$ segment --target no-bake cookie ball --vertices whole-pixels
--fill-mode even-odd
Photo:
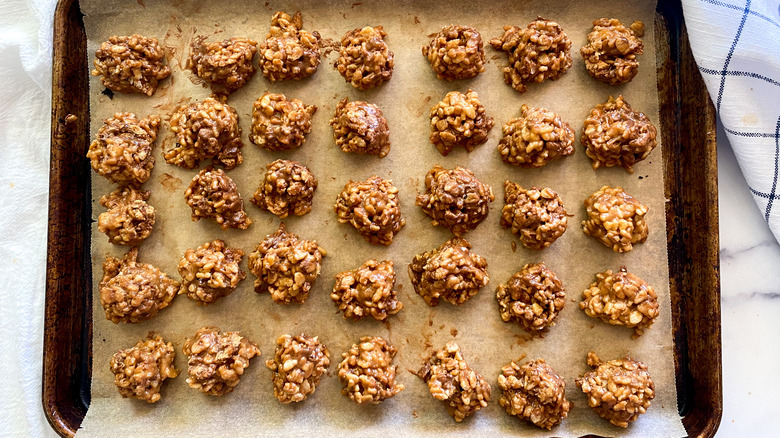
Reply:
[[[136,246],[149,237],[155,223],[156,217],[155,209],[146,202],[150,195],[150,191],[137,190],[131,186],[121,186],[108,195],[101,197],[100,204],[108,209],[98,217],[98,230],[107,235],[111,243],[121,245]]]
[[[170,76],[171,70],[165,63],[165,55],[156,38],[149,38],[136,34],[129,36],[111,36],[108,41],[103,42],[96,52],[94,61],[95,69],[90,73],[94,76],[101,76],[101,83],[110,90],[126,93],[140,93],[150,96],[154,94],[160,81]]]
[[[372,259],[366,261],[356,269],[342,272],[336,275],[335,282],[331,297],[345,318],[359,320],[369,316],[379,321],[385,320],[389,316],[397,313],[403,308],[403,304],[397,300],[395,286],[396,276],[392,261],[379,261]]]
[[[430,113],[431,141],[443,156],[447,156],[454,148],[460,146],[471,152],[475,146],[485,143],[494,123],[493,119],[486,114],[485,108],[478,99],[478,94],[470,88],[466,94],[455,91],[447,93],[443,100],[432,107]]]
[[[246,274],[239,266],[244,253],[241,249],[228,247],[224,241],[218,239],[201,245],[196,248],[187,249],[178,265],[178,272],[182,278],[182,282],[179,294],[184,294],[199,304],[210,304],[228,295],[234,291],[240,281],[246,278]]]
[[[104,125],[99,128],[96,138],[90,145],[87,153],[91,166],[96,172],[110,181],[122,185],[141,185],[149,179],[155,160],[152,154],[152,147],[157,137],[160,120],[158,116],[154,115],[140,119],[133,113],[118,113],[104,121]]]
[[[502,395],[499,400],[500,405],[504,407],[508,413],[531,423],[541,428],[550,430],[561,422],[568,414],[571,404],[565,397],[565,380],[559,375],[542,358],[519,365],[513,361],[502,368],[497,382],[502,391]]]
[[[457,237],[475,229],[487,216],[490,203],[494,201],[495,197],[490,186],[479,181],[473,173],[468,169],[458,166],[453,169],[447,169],[435,164],[426,176],[425,181],[426,192],[417,196],[416,203],[431,218],[434,226],[442,225],[451,230]]]
[[[567,228],[568,216],[561,199],[556,192],[549,188],[532,187],[528,190],[517,184],[506,180],[504,184],[505,193],[500,225],[505,228],[509,228],[526,248],[540,250],[548,247],[564,234]]]
[[[478,293],[480,289],[488,284],[487,262],[484,258],[470,251],[471,245],[464,238],[454,238],[447,241],[435,250],[415,255],[409,266],[409,275],[415,290],[429,306],[437,306],[440,299],[455,305],[461,305]]]
[[[256,100],[253,106],[251,131],[248,137],[252,142],[261,148],[272,151],[284,151],[299,148],[305,143],[305,138],[311,130],[312,124],[312,117],[318,108],[313,105],[305,105],[300,99],[288,99],[284,94],[266,93]]]
[[[280,402],[285,404],[303,401],[316,392],[316,387],[330,364],[330,354],[326,346],[319,341],[318,337],[314,337],[303,334],[293,336],[286,334],[278,338],[273,360],[266,361],[266,366],[273,371],[272,381],[273,383],[274,395]]]
[[[456,25],[444,26],[441,31],[435,35],[429,45],[422,47],[422,54],[429,62],[438,79],[450,80],[467,79],[475,77],[484,70],[485,59],[482,40],[478,31],[471,27]]]
[[[318,181],[307,167],[293,161],[280,159],[268,164],[264,179],[250,201],[261,209],[268,211],[282,219],[290,215],[301,216],[311,211],[314,193],[318,185]]]
[[[565,305],[566,296],[564,287],[554,272],[543,263],[527,264],[512,276],[507,283],[499,285],[496,292],[500,315],[504,322],[516,321],[527,332],[535,336],[541,336],[553,326],[558,315]]]
[[[637,75],[639,64],[636,56],[643,54],[643,44],[641,38],[644,33],[644,24],[640,21],[635,21],[628,29],[617,19],[604,18],[593,21],[593,29],[588,35],[588,44],[580,49],[588,73],[597,80],[614,85],[630,82]]]
[[[588,316],[599,319],[609,324],[626,326],[634,329],[634,338],[642,335],[644,331],[652,325],[659,313],[659,306],[654,289],[643,280],[632,273],[627,272],[626,268],[622,267],[619,271],[614,273],[610,270],[596,274],[596,281],[582,293],[583,301],[578,305]]]
[[[605,245],[620,253],[632,250],[635,244],[645,242],[648,235],[648,225],[644,218],[648,211],[648,207],[642,204],[635,198],[627,193],[620,187],[603,186],[584,201],[588,219],[582,222],[584,233],[595,238]]]
[[[259,64],[263,74],[269,81],[296,80],[307,78],[315,73],[320,63],[320,36],[318,32],[310,32],[303,30],[303,21],[301,13],[297,12],[292,16],[279,10],[272,18],[270,29],[266,39],[260,44],[259,53]]]
[[[175,378],[179,373],[174,364],[175,350],[170,342],[166,343],[161,336],[153,332],[149,332],[146,338],[139,340],[132,348],[120,350],[112,356],[110,363],[110,369],[114,376],[114,382],[123,398],[134,398],[146,401],[148,403],[155,403],[161,399],[161,389],[164,382],[167,378]]]
[[[386,156],[390,151],[389,128],[386,120],[378,106],[362,101],[349,101],[347,97],[338,103],[334,116],[330,121],[336,144],[343,152],[350,152],[360,154],[376,155],[381,158]]]
[[[341,40],[339,51],[339,57],[335,64],[336,69],[352,86],[358,89],[365,90],[377,87],[391,79],[394,65],[394,55],[389,49],[384,39],[387,35],[382,26],[374,27],[367,26],[362,28],[355,29],[346,33]]]
[[[204,327],[199,330],[193,338],[187,338],[183,347],[184,354],[188,356],[188,375],[187,382],[189,386],[211,396],[221,396],[232,392],[239,383],[242,375],[253,357],[261,355],[257,345],[247,339],[238,332],[220,332],[219,328],[213,327]]]
[[[545,108],[532,108],[526,105],[521,105],[521,117],[512,119],[503,126],[503,136],[498,145],[499,154],[505,163],[525,168],[536,168],[541,167],[554,160],[573,154],[575,134],[573,129],[557,114]]]
[[[397,189],[390,180],[386,180],[376,175],[366,180],[357,182],[349,181],[337,198],[334,208],[340,223],[350,223],[369,243],[387,246],[391,244],[394,237],[405,224],[405,220],[401,217],[400,202]]]
[[[392,361],[397,352],[396,348],[380,337],[365,336],[360,338],[359,343],[353,344],[348,351],[342,353],[343,359],[339,366],[338,375],[343,385],[342,393],[358,404],[368,403],[377,404],[395,395],[404,389],[404,385],[396,382],[397,368]]]
[[[185,199],[192,212],[191,219],[198,222],[201,218],[213,218],[222,229],[234,228],[246,229],[251,225],[252,221],[246,214],[243,208],[243,201],[233,180],[221,169],[215,169],[208,167],[199,172],[193,179],[185,192]]]
[[[257,51],[257,42],[246,38],[236,37],[216,42],[205,42],[205,37],[199,37],[192,40],[190,54],[186,65],[191,71],[210,85],[213,92],[229,94],[241,88],[249,81],[256,71],[253,61],[253,57]]]

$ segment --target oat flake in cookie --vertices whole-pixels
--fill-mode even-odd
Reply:
[[[528,83],[540,83],[547,79],[555,80],[561,77],[572,64],[572,60],[570,52],[571,42],[566,34],[557,22],[539,17],[524,29],[514,26],[505,26],[502,37],[490,40],[490,44],[497,50],[507,52],[509,65],[503,68],[505,82],[521,93],[526,93]]]
[[[181,288],[178,294],[185,294],[197,303],[206,305],[230,294],[237,287],[238,283],[246,277],[246,273],[240,269],[239,264],[244,254],[241,249],[228,247],[223,240],[215,240],[203,244],[194,249],[187,249],[178,265],[178,271],[182,278]]]
[[[471,252],[469,242],[462,238],[454,238],[447,241],[435,250],[415,255],[409,266],[409,275],[415,290],[429,306],[437,306],[440,298],[454,305],[461,305],[478,293],[480,289],[488,284],[489,279],[486,260],[480,256]]]
[[[318,32],[310,32],[302,30],[303,22],[301,12],[296,12],[293,17],[284,12],[280,11],[275,13],[271,20],[271,26],[265,41],[261,42],[259,53],[259,64],[263,74],[269,81],[296,80],[307,78],[315,73],[320,62],[320,36]]]
[[[560,376],[542,359],[538,359],[519,366],[514,360],[502,368],[501,373],[498,377],[498,384],[502,391],[502,395],[499,400],[500,405],[506,409],[507,413],[527,421],[541,428],[549,430],[558,425],[568,414],[571,404],[565,397],[565,380]]]
[[[153,115],[139,120],[134,113],[117,113],[104,121],[104,125],[99,128],[96,138],[90,145],[87,154],[93,169],[113,183],[136,185],[142,184],[148,180],[155,161],[152,152],[152,147],[157,137],[160,120],[159,116]]]
[[[280,159],[268,164],[264,180],[260,185],[250,201],[261,209],[268,211],[282,219],[290,215],[301,216],[311,211],[313,195],[319,183],[308,168],[294,161]]]
[[[121,186],[108,195],[101,197],[100,204],[108,209],[98,217],[98,230],[107,235],[111,243],[121,245],[136,246],[149,237],[155,223],[156,214],[154,208],[146,202],[150,195],[149,191],[136,190],[133,186]]]
[[[213,327],[204,327],[199,330],[193,338],[187,338],[183,347],[184,354],[188,356],[188,375],[187,382],[189,386],[200,391],[206,395],[219,396],[232,392],[239,382],[241,376],[249,365],[252,358],[261,354],[256,344],[241,336],[240,332],[220,332],[219,328]]]
[[[342,393],[358,404],[368,403],[377,404],[395,395],[404,389],[404,385],[396,382],[397,367],[392,365],[392,361],[398,350],[383,338],[366,336],[360,338],[359,343],[352,345],[350,349],[342,354],[343,359],[339,366],[338,375],[343,386]]]
[[[558,114],[544,108],[532,108],[522,104],[521,111],[521,117],[512,119],[502,126],[503,136],[498,145],[498,151],[503,161],[508,164],[525,168],[540,168],[553,160],[574,154],[574,145],[575,133],[568,123],[564,122]]]
[[[216,169],[208,167],[199,172],[193,179],[185,192],[185,199],[192,212],[191,219],[198,222],[201,218],[213,218],[222,229],[235,228],[246,229],[251,225],[252,221],[246,214],[243,208],[243,201],[233,180],[221,169]]]
[[[365,90],[377,87],[383,83],[389,81],[392,76],[394,64],[394,57],[384,40],[387,35],[382,26],[374,27],[367,26],[347,32],[342,39],[339,51],[340,56],[334,65],[340,74],[355,88]]]
[[[512,276],[507,283],[499,285],[496,292],[500,315],[504,322],[516,321],[527,332],[535,336],[541,336],[554,325],[559,313],[564,308],[566,296],[564,287],[554,272],[543,263],[527,264]]]
[[[426,192],[417,196],[416,203],[431,219],[434,226],[442,225],[448,228],[457,236],[462,235],[469,231],[473,230],[487,217],[489,209],[489,203],[494,201],[495,197],[490,186],[479,181],[470,170],[459,166],[453,169],[446,169],[438,165],[434,166],[427,174],[425,180]]]
[[[487,406],[491,396],[491,387],[488,381],[478,373],[470,368],[465,361],[457,344],[451,341],[444,348],[433,353],[418,371],[416,375],[426,381],[431,394],[435,399],[447,402],[447,411],[452,415],[456,422],[461,422],[466,417]]]
[[[631,251],[636,243],[643,243],[647,240],[648,232],[648,225],[644,218],[649,208],[642,204],[635,198],[623,191],[622,187],[615,187],[604,186],[584,201],[588,219],[582,222],[584,233],[597,239],[605,245],[620,253]]]
[[[630,422],[636,421],[640,415],[646,412],[655,396],[655,386],[646,366],[642,362],[626,357],[606,362],[602,362],[594,352],[589,352],[587,356],[587,364],[594,369],[574,381],[580,387],[587,397],[589,406],[600,416],[617,426],[626,428]]]
[[[349,101],[347,97],[338,102],[334,116],[329,122],[333,129],[335,144],[344,152],[349,152],[361,154],[377,155],[381,158],[386,156],[390,152],[389,128],[386,120],[378,106],[362,101]]]
[[[401,217],[400,202],[397,189],[390,180],[386,180],[376,175],[366,180],[357,182],[349,181],[337,198],[334,208],[340,223],[350,223],[369,243],[387,246],[391,244],[394,237],[405,224],[405,220]]]
[[[289,99],[283,94],[266,93],[256,100],[253,106],[251,130],[248,138],[256,145],[264,149],[272,151],[284,151],[299,148],[304,144],[306,135],[311,131],[311,120],[318,107],[311,105],[305,105],[300,99]]]
[[[478,99],[478,94],[470,88],[466,94],[455,91],[449,92],[442,101],[433,106],[430,111],[431,141],[443,156],[447,156],[455,147],[460,146],[471,152],[475,146],[485,143],[494,123],[493,119],[486,114],[485,108]]]
[[[331,298],[343,314],[344,318],[349,318],[357,320],[370,316],[379,321],[385,320],[389,316],[397,313],[403,308],[403,304],[397,300],[395,286],[396,276],[392,261],[387,260],[381,261],[370,259],[356,269],[342,272],[336,275]]]
[[[134,398],[146,401],[148,403],[155,403],[161,399],[160,391],[164,382],[167,378],[175,378],[179,373],[174,364],[175,352],[173,345],[164,341],[161,336],[154,332],[149,332],[146,338],[139,340],[134,347],[119,351],[112,356],[110,363],[110,369],[114,376],[114,382],[123,398]]]
[[[205,42],[206,37],[196,37],[191,44],[190,55],[187,61],[187,67],[197,76],[209,83],[213,92],[223,94],[229,94],[243,87],[255,73],[256,69],[253,63],[253,58],[257,50],[257,42],[250,39],[237,37],[215,42]]]
[[[179,106],[170,119],[170,126],[175,136],[176,146],[166,151],[163,156],[167,163],[179,166],[186,169],[192,169],[198,166],[201,160],[211,159],[213,165],[219,165],[229,170],[242,163],[243,158],[240,150],[243,146],[237,111],[219,99],[209,97],[200,102]]]
[[[654,289],[643,280],[632,273],[627,272],[626,268],[622,267],[619,271],[614,273],[610,270],[596,274],[596,281],[582,293],[583,301],[578,305],[588,316],[599,319],[609,324],[626,326],[634,329],[634,338],[641,336],[645,330],[652,325],[659,313],[659,306]]]
[[[429,45],[422,47],[422,54],[429,62],[438,79],[453,80],[473,78],[484,71],[484,56],[483,43],[479,32],[475,29],[470,27],[457,25],[444,26],[441,31],[435,35]]]
[[[592,165],[595,170],[602,166],[608,167],[621,166],[629,173],[633,173],[633,165],[647,158],[656,146],[657,130],[644,113],[636,111],[620,96],[616,99],[610,96],[608,101],[593,108],[585,121],[580,141],[586,146],[586,153],[593,161]]]
[[[285,304],[294,303],[304,303],[308,297],[312,284],[319,275],[321,268],[321,259],[326,253],[320,249],[316,241],[298,239],[297,235],[287,232],[283,222],[274,233],[266,236],[249,256],[248,261],[250,270],[257,278],[254,283],[254,288],[257,293],[269,292],[274,302]]]
[[[134,323],[147,320],[157,315],[159,311],[167,307],[176,295],[180,285],[178,281],[173,280],[157,268],[149,264],[137,263],[138,247],[133,247],[122,260],[109,256],[103,264],[103,277],[99,285],[100,291],[100,301],[106,313],[106,318],[115,323]]]
[[[556,241],[566,231],[568,218],[561,199],[551,188],[532,187],[528,190],[517,184],[506,180],[504,184],[505,191],[504,202],[500,223],[502,227],[511,229],[512,233],[519,237],[521,243],[527,248],[539,250],[546,248]]]
[[[136,34],[129,36],[111,36],[108,41],[103,42],[96,52],[94,61],[95,69],[90,73],[94,76],[101,76],[101,82],[106,88],[123,93],[141,93],[150,96],[154,94],[158,86],[158,82],[166,78],[171,74],[171,70],[165,63],[165,55],[156,38],[149,38]]]
[[[635,21],[628,29],[617,19],[604,18],[593,21],[593,30],[588,35],[588,44],[580,49],[588,73],[597,80],[614,85],[630,82],[637,75],[639,64],[636,56],[643,54],[643,44],[641,38],[644,33],[644,24],[640,21]]]
[[[286,334],[278,337],[274,360],[266,360],[266,366],[273,371],[272,383],[273,382],[274,395],[280,402],[285,404],[304,401],[309,396],[315,393],[316,387],[330,364],[330,354],[326,346],[318,341],[318,337],[313,337],[302,334],[295,336]]]

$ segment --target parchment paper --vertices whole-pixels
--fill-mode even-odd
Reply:
[[[632,105],[659,124],[654,46],[654,1],[448,1],[444,2],[336,1],[263,2],[125,1],[81,0],[89,42],[90,69],[96,47],[110,36],[137,33],[158,37],[171,54],[172,76],[153,97],[117,94],[109,100],[97,77],[90,78],[92,136],[106,118],[119,111],[161,115],[166,121],[177,104],[206,98],[210,92],[182,70],[192,36],[265,38],[273,12],[302,10],[305,28],[337,42],[347,30],[366,25],[383,25],[389,34],[387,41],[396,57],[393,80],[370,92],[355,91],[332,67],[337,55],[331,52],[313,77],[299,82],[269,83],[260,72],[228,101],[239,113],[244,141],[244,163],[227,173],[236,181],[254,224],[247,230],[221,230],[213,220],[192,221],[182,193],[196,172],[165,164],[160,151],[173,141],[169,127],[164,123],[154,152],[157,162],[145,189],[153,191],[149,202],[158,210],[153,235],[140,246],[139,261],[154,264],[177,279],[176,266],[185,250],[218,237],[248,253],[280,224],[278,218],[248,203],[269,162],[282,157],[306,164],[320,180],[311,214],[284,220],[289,230],[304,238],[315,239],[329,252],[307,303],[283,306],[253,292],[251,272],[232,295],[204,308],[181,295],[156,317],[143,323],[116,325],[106,320],[98,297],[102,263],[109,254],[121,257],[127,248],[114,246],[93,226],[94,316],[92,402],[78,436],[148,436],[255,435],[300,436],[308,431],[327,436],[355,435],[368,436],[582,435],[668,437],[685,435],[677,411],[666,248],[661,146],[630,175],[619,168],[593,170],[578,141],[576,154],[539,169],[522,170],[503,164],[496,150],[503,123],[518,115],[522,103],[556,110],[579,133],[590,108],[621,92]],[[451,236],[448,230],[433,226],[414,201],[428,170],[437,163],[449,168],[462,164],[495,189],[496,199],[486,220],[466,237],[489,264],[490,284],[463,306],[428,307],[412,289],[406,269],[414,254],[435,248]],[[558,21],[572,40],[573,67],[558,81],[532,85],[522,96],[505,84],[500,70],[507,57],[487,46],[488,39],[502,35],[502,25],[525,25],[539,15]],[[573,379],[589,370],[584,358],[591,349],[606,360],[629,354],[647,363],[658,393],[649,411],[626,430],[612,426],[592,412]],[[502,366],[526,353],[528,359],[543,358],[567,381],[567,397],[575,404],[566,420],[550,434],[507,414],[498,403],[500,392],[496,380]],[[241,332],[259,345],[263,355],[253,360],[235,392],[223,397],[208,397],[186,385],[186,356],[180,351],[185,339],[207,324]],[[527,263],[541,261],[556,272],[566,288],[568,301],[551,332],[544,339],[532,339],[516,324],[501,322],[494,289]],[[610,326],[588,317],[576,306],[597,272],[624,266],[650,283],[659,295],[661,315],[640,339],[631,339],[632,329]],[[549,248],[540,252],[512,247],[513,235],[499,226],[505,178],[527,186],[550,186],[560,194],[570,215],[569,230]],[[405,370],[416,370],[429,354],[453,338],[458,342],[471,366],[491,381],[494,395],[489,406],[457,425],[442,404],[431,397],[424,382]],[[388,248],[370,245],[350,226],[337,223],[332,205],[346,182],[376,175],[392,179],[399,188],[406,225]],[[398,347],[399,379],[407,389],[378,406],[360,406],[341,394],[336,371],[342,353],[362,335],[381,335]],[[354,268],[370,258],[394,260],[404,310],[385,322],[344,320],[329,297],[335,273]],[[639,18],[647,25],[639,74],[629,85],[613,87],[589,78],[578,52],[591,28],[592,19],[615,16],[627,24]],[[283,406],[272,395],[271,373],[262,363],[272,355],[278,335],[301,332],[318,336],[330,348],[332,365],[313,396],[303,403]],[[119,396],[109,369],[110,356],[119,349],[130,347],[152,329],[175,344],[180,377],[165,382],[161,401],[153,405]],[[620,185],[648,206],[649,240],[626,254],[617,254],[583,233],[580,224],[585,215],[582,200],[603,185]],[[465,91],[473,87],[496,123],[487,142],[469,154],[459,149],[443,159],[429,141],[429,108],[451,90]],[[302,149],[281,153],[264,152],[248,141],[252,102],[266,91],[280,92],[318,106],[311,133]],[[392,150],[384,159],[342,153],[335,145],[329,123],[337,102],[345,96],[376,103],[383,109],[391,130]],[[485,72],[472,80],[451,82],[437,80],[420,50],[442,26],[455,23],[474,26],[481,32],[488,61]],[[97,175],[93,179],[93,219],[105,210],[96,201],[115,187]]]

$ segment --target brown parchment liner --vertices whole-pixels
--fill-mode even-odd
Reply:
[[[173,141],[169,126],[163,122],[154,152],[156,164],[144,189],[152,191],[149,203],[157,209],[157,222],[151,237],[140,246],[139,261],[153,264],[177,279],[176,264],[186,249],[218,238],[247,252],[278,227],[279,219],[247,202],[262,179],[265,164],[279,158],[295,160],[309,167],[320,181],[310,214],[285,219],[288,230],[320,244],[328,253],[306,304],[282,306],[253,291],[251,273],[231,295],[209,306],[200,306],[180,296],[154,318],[138,324],[115,325],[105,319],[97,289],[106,255],[122,256],[128,248],[111,246],[93,223],[92,251],[94,307],[92,402],[78,436],[107,436],[117,429],[134,436],[200,436],[208,430],[224,435],[301,436],[311,430],[322,436],[340,436],[360,429],[362,436],[441,436],[550,435],[509,415],[498,405],[497,377],[502,366],[525,353],[528,359],[543,358],[567,381],[567,397],[575,404],[568,416],[552,433],[563,437],[583,435],[661,437],[685,435],[677,411],[666,250],[661,148],[657,149],[630,174],[619,168],[593,170],[578,141],[575,154],[538,169],[520,169],[504,164],[496,150],[503,123],[519,114],[522,103],[555,111],[579,132],[591,107],[619,93],[658,125],[653,19],[656,2],[546,0],[477,2],[462,0],[389,4],[384,1],[207,2],[180,0],[113,1],[81,0],[89,43],[90,67],[96,47],[110,36],[136,33],[157,37],[170,56],[171,75],[152,97],[116,93],[112,99],[102,93],[99,78],[90,77],[92,137],[105,118],[118,111],[132,111],[142,118],[153,112],[166,120],[178,104],[203,99],[210,93],[183,70],[192,36],[265,38],[273,12],[302,10],[305,28],[336,42],[346,31],[363,26],[383,26],[397,65],[392,80],[373,90],[361,91],[349,86],[332,66],[337,53],[329,53],[311,79],[270,83],[259,73],[227,100],[238,111],[244,139],[244,163],[227,173],[235,180],[253,223],[248,230],[221,230],[213,220],[192,221],[183,194],[196,171],[165,164],[161,150]],[[434,227],[414,202],[432,165],[468,167],[497,193],[486,221],[466,235],[475,252],[487,258],[491,283],[464,305],[428,307],[412,288],[405,268],[415,254],[435,248],[452,235],[442,227]],[[223,397],[208,397],[188,387],[183,376],[165,381],[161,401],[153,405],[121,398],[113,383],[108,360],[117,349],[130,347],[152,329],[176,345],[176,367],[186,371],[186,356],[180,351],[185,339],[207,325],[238,331],[259,345],[263,355],[252,362],[235,391]],[[400,350],[395,359],[405,391],[377,406],[359,406],[341,394],[333,363],[311,397],[297,406],[281,405],[273,396],[270,372],[261,362],[272,356],[277,336],[302,332],[319,337],[336,358],[362,335],[382,335]],[[529,91],[521,95],[504,83],[500,68],[506,64],[506,56],[485,45],[487,66],[476,79],[452,82],[437,80],[420,50],[443,25],[460,24],[476,27],[484,41],[502,35],[502,25],[525,26],[539,15],[559,22],[572,40],[573,65],[560,80],[529,85]],[[629,354],[648,365],[658,393],[649,411],[625,431],[610,425],[591,410],[573,380],[588,370],[584,359],[590,349],[606,360]],[[662,312],[653,327],[637,340],[631,339],[631,330],[594,321],[577,308],[583,290],[594,280],[595,273],[624,265],[656,288]],[[543,339],[533,339],[516,324],[501,322],[494,289],[525,264],[542,261],[555,271],[567,290],[567,303],[550,332]],[[493,402],[466,421],[456,425],[442,405],[431,397],[424,382],[405,371],[418,369],[425,357],[454,337],[471,367],[489,379],[494,391]],[[552,187],[561,197],[571,217],[569,230],[551,247],[539,252],[512,245],[513,235],[499,226],[504,178],[527,186]],[[351,226],[338,223],[331,207],[347,180],[363,180],[375,174],[392,180],[400,190],[401,208],[407,223],[389,247],[370,245]],[[369,258],[394,260],[397,270],[398,297],[406,306],[384,323],[368,319],[358,322],[343,319],[329,297],[335,274],[359,265]],[[644,21],[647,27],[638,75],[628,85],[610,86],[588,76],[577,50],[585,43],[593,20],[604,17]],[[581,232],[582,200],[605,184],[620,186],[648,206],[649,240],[628,253],[619,255]],[[465,91],[475,89],[496,125],[487,142],[470,153],[460,149],[443,158],[429,141],[429,108],[451,90]],[[283,153],[261,150],[248,141],[252,102],[268,90],[319,106],[304,147]],[[338,101],[344,97],[378,104],[389,122],[392,147],[386,158],[342,153],[334,143],[328,122]],[[115,187],[93,172],[93,219],[104,210],[97,201]]]

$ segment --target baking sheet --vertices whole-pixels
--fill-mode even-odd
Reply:
[[[154,234],[140,246],[139,261],[156,265],[177,279],[176,264],[185,250],[218,237],[248,253],[280,224],[278,218],[248,203],[269,162],[282,157],[306,164],[320,180],[311,214],[284,220],[290,231],[316,240],[329,252],[307,303],[283,307],[252,291],[252,273],[230,296],[204,308],[181,296],[152,320],[132,325],[114,325],[106,320],[101,305],[94,306],[92,402],[78,436],[104,436],[114,429],[133,434],[198,436],[205,432],[291,436],[312,430],[329,437],[358,431],[365,436],[379,436],[403,430],[405,435],[470,436],[476,434],[551,435],[506,414],[497,402],[501,392],[495,381],[502,365],[521,356],[545,358],[567,381],[567,397],[575,404],[566,420],[552,432],[558,436],[685,436],[677,411],[665,236],[661,146],[630,175],[619,169],[593,169],[578,142],[576,154],[540,169],[518,169],[502,163],[496,150],[503,123],[519,114],[520,105],[543,106],[559,113],[578,132],[591,107],[619,93],[658,124],[653,22],[655,3],[552,1],[426,4],[374,2],[236,2],[203,4],[192,1],[82,1],[91,57],[100,42],[112,35],[138,33],[158,37],[171,54],[172,76],[153,97],[116,94],[112,100],[104,95],[98,78],[91,77],[91,131],[93,136],[105,118],[118,111],[132,111],[143,117],[153,112],[167,119],[178,103],[203,99],[210,93],[183,70],[191,37],[204,34],[220,39],[238,35],[263,40],[275,10],[302,11],[305,29],[319,31],[324,38],[337,40],[350,29],[366,25],[384,25],[395,60],[394,78],[376,90],[356,91],[331,67],[336,55],[331,53],[314,76],[298,83],[270,83],[259,73],[228,101],[238,110],[245,143],[243,164],[228,173],[238,185],[253,225],[247,230],[222,230],[212,221],[192,222],[182,194],[196,172],[165,164],[161,152],[173,139],[165,123],[154,151],[157,163],[144,188],[153,192],[149,202],[158,209]],[[463,306],[428,307],[414,292],[405,269],[414,254],[435,248],[452,235],[445,228],[435,228],[413,201],[432,165],[465,166],[493,187],[497,198],[486,221],[466,236],[476,252],[487,258],[491,283]],[[559,81],[531,85],[523,96],[504,84],[500,70],[507,57],[486,46],[487,69],[474,80],[447,82],[437,80],[419,50],[444,25],[456,23],[477,27],[485,41],[502,34],[502,25],[525,25],[539,15],[558,21],[572,40],[573,66]],[[593,349],[605,360],[629,354],[647,363],[658,393],[648,413],[626,430],[612,426],[592,412],[573,380],[587,370],[585,354]],[[217,325],[223,330],[238,330],[259,345],[263,355],[253,361],[235,392],[220,398],[205,396],[186,385],[186,357],[180,352],[184,339],[205,325]],[[608,326],[590,318],[577,308],[581,292],[593,281],[594,273],[624,265],[654,286],[663,309],[655,325],[640,338],[633,341],[630,329]],[[544,339],[532,339],[516,325],[501,322],[493,291],[525,263],[543,261],[563,280],[569,300],[550,333]],[[559,193],[571,215],[569,229],[553,246],[540,252],[512,247],[513,236],[498,225],[505,178],[525,185],[550,186]],[[451,339],[457,340],[471,366],[490,380],[493,390],[491,405],[457,425],[441,403],[431,397],[424,382],[404,370],[416,370],[425,358]],[[389,248],[367,244],[351,226],[338,224],[331,206],[346,182],[375,175],[392,179],[399,188],[405,225]],[[377,406],[359,406],[341,394],[336,369],[342,352],[363,335],[381,335],[398,347],[399,380],[406,385],[405,391]],[[392,259],[397,267],[399,296],[406,308],[387,322],[343,320],[328,296],[336,273],[359,266],[367,258]],[[577,51],[584,43],[593,18],[617,17],[627,24],[639,18],[647,24],[639,75],[628,85],[612,87],[589,78]],[[620,185],[649,207],[650,239],[628,254],[617,254],[582,233],[579,223],[585,216],[581,201],[604,184]],[[151,329],[175,344],[180,377],[166,381],[162,400],[154,405],[118,396],[107,362],[118,348],[128,348]],[[331,351],[331,372],[307,401],[294,406],[281,404],[272,396],[271,373],[264,365],[281,333],[317,334]],[[428,109],[449,91],[475,89],[496,123],[487,142],[469,154],[460,149],[442,158],[428,140]],[[252,102],[266,91],[280,92],[318,106],[306,144],[300,150],[278,153],[262,151],[248,141]],[[384,159],[344,154],[335,146],[328,122],[338,101],[345,96],[379,104],[389,122],[392,150]],[[113,247],[94,225],[92,248],[95,303],[99,302],[100,265],[108,254],[121,257],[127,248]],[[105,210],[96,202],[114,186],[97,176],[93,180],[93,217]]]

